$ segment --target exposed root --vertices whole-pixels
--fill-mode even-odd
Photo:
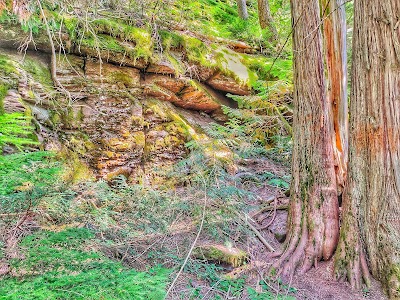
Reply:
[[[331,188],[321,188],[314,191],[305,202],[309,205],[304,205],[300,198],[295,198],[290,205],[290,223],[289,234],[286,241],[287,246],[285,251],[273,266],[278,271],[277,275],[287,279],[291,278],[296,272],[303,274],[309,270],[318,263],[322,259],[326,260],[330,259],[334,252],[338,241],[339,228],[338,213],[339,214],[336,190]]]
[[[342,239],[338,247],[337,253],[335,257],[335,278],[340,281],[348,281],[351,285],[353,289],[361,289],[364,283],[369,288],[371,284],[370,275],[364,251],[361,246],[361,241],[356,238],[351,234],[347,241]]]

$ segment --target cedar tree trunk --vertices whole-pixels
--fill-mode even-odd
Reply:
[[[400,0],[355,0],[352,75],[352,88],[350,110],[349,176],[343,199],[343,222],[335,264],[337,277],[346,278],[356,287],[360,287],[363,276],[368,282],[366,261],[364,251],[372,274],[382,282],[393,299],[400,299]]]
[[[347,88],[347,73],[346,22],[344,0],[321,0],[320,3],[324,13],[323,16],[324,20],[323,25],[324,45],[326,61],[327,87],[327,95],[331,110],[330,115],[333,127],[333,148],[335,160],[335,166],[338,191],[340,194],[343,190],[347,175],[348,151],[348,111]]]
[[[298,268],[302,274],[322,259],[328,260],[333,254],[337,245],[339,234],[339,209],[335,168],[334,148],[332,136],[334,135],[330,98],[326,91],[326,82],[324,70],[324,61],[322,35],[320,28],[321,18],[319,0],[291,0],[292,14],[292,23],[296,25],[293,32],[294,62],[294,113],[291,200],[289,210],[289,225],[287,238],[285,243],[286,249],[275,265],[284,277],[291,276]]]

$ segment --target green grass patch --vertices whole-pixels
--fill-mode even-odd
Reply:
[[[20,244],[21,249],[25,255],[25,259],[12,261],[12,267],[20,277],[7,277],[0,281],[0,299],[36,300],[53,299],[118,299],[156,300],[163,299],[165,295],[165,289],[170,272],[167,268],[156,267],[146,272],[139,272],[125,267],[119,262],[112,261],[103,254],[94,250],[90,250],[96,241],[93,233],[86,228],[75,228],[60,232],[41,231],[32,235],[25,237]]]

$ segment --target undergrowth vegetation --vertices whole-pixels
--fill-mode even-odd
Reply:
[[[95,235],[89,230],[85,228],[77,228],[57,232],[41,231],[26,237],[20,242],[20,251],[24,252],[25,259],[12,261],[12,267],[18,275],[11,278],[6,278],[0,281],[0,299],[99,299],[122,299],[155,300],[162,299],[165,293],[165,287],[168,281],[169,270],[159,267],[152,268],[145,272],[139,272],[125,267],[119,262],[110,260],[99,251],[95,251],[91,245],[94,241]]]
[[[31,118],[20,113],[13,113],[9,114],[0,114],[0,147],[7,145],[12,145],[20,149],[24,146],[31,145],[38,145],[38,141],[35,141],[34,129],[31,125]]]
[[[57,181],[57,173],[59,173],[61,169],[61,163],[54,160],[54,153],[42,151],[36,152],[22,152],[5,156],[0,156],[0,196],[15,196],[16,192],[26,192],[32,188],[42,189],[50,186]],[[2,205],[2,208],[8,206]]]
[[[151,0],[132,1],[128,7],[122,6],[116,1],[113,5],[106,0],[100,7],[85,7],[86,11],[78,10],[71,4],[60,2],[43,2],[43,7],[46,14],[47,26],[43,25],[43,18],[38,7],[33,6],[28,10],[29,14],[21,24],[23,31],[37,36],[39,32],[44,33],[46,26],[57,36],[62,40],[66,38],[60,36],[60,32],[67,32],[70,40],[79,51],[89,51],[90,55],[106,57],[111,53],[128,57],[135,61],[141,59],[146,62],[164,58],[168,59],[176,70],[177,74],[181,72],[185,73],[185,62],[170,52],[183,49],[188,60],[204,66],[219,69],[228,75],[234,75],[229,68],[224,67],[224,62],[232,58],[218,48],[227,42],[218,38],[235,39],[249,43],[253,48],[258,49],[258,55],[242,54],[234,58],[238,63],[242,63],[248,69],[249,79],[245,83],[250,86],[257,80],[290,79],[292,70],[290,53],[281,49],[288,34],[290,27],[290,19],[287,13],[289,8],[276,0],[271,8],[280,21],[286,24],[280,33],[281,41],[270,42],[268,29],[261,30],[258,22],[256,1],[250,1],[249,6],[250,19],[243,21],[237,15],[236,1],[225,1],[213,0],[191,1],[182,0],[164,1],[155,5]],[[17,17],[4,9],[0,18],[0,23],[10,26],[15,26],[19,22]],[[119,16],[110,12],[110,5],[115,10],[119,10]],[[280,55],[275,59],[266,56],[275,56],[279,50]],[[141,13],[137,14],[137,7],[142,7]]]

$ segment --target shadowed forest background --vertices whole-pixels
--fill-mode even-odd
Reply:
[[[396,0],[369,1],[365,0],[200,0],[108,0],[98,1],[74,0],[0,0],[0,299],[250,299],[400,299],[400,105],[400,3]]]

